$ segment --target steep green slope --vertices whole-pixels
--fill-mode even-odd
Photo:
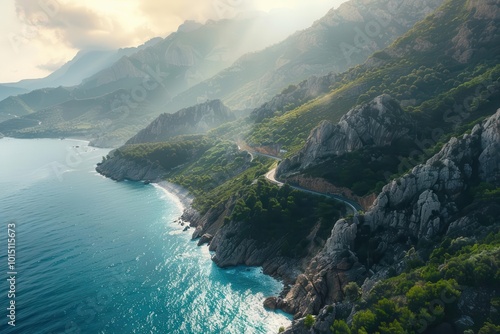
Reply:
[[[466,239],[445,239],[431,254],[426,265],[422,265],[424,261],[413,251],[409,251],[406,255],[407,268],[405,273],[377,282],[375,286],[361,298],[356,285],[351,285],[356,293],[349,295],[357,310],[349,327],[344,319],[336,319],[330,328],[334,332],[358,334],[363,333],[387,332],[394,333],[420,333],[435,328],[439,325],[442,332],[453,332],[452,326],[440,325],[452,321],[461,306],[457,302],[462,294],[479,294],[486,289],[494,289],[500,281],[500,233],[491,233],[486,237],[476,242]],[[464,320],[459,330],[467,329],[473,333],[497,333],[500,329],[500,322],[492,311],[499,306],[500,295],[496,293],[486,297],[483,305],[476,304],[475,298],[471,298],[472,302],[469,306],[478,308],[472,311],[475,315],[472,323]],[[492,211],[486,219],[495,219]]]
[[[265,119],[255,127],[247,137],[247,142],[254,146],[278,143],[293,152],[298,150],[304,142],[311,129],[324,119],[335,122],[350,109],[357,104],[368,101],[381,94],[387,93],[400,100],[407,109],[423,115],[421,125],[426,129],[441,127],[445,132],[456,126],[457,115],[455,109],[447,113],[446,108],[459,108],[465,104],[468,108],[465,116],[459,115],[458,123],[462,124],[464,120],[470,121],[482,115],[474,113],[478,108],[491,102],[492,94],[498,90],[500,67],[500,35],[498,31],[498,6],[494,4],[484,9],[482,2],[458,0],[449,1],[385,50],[375,53],[364,65],[355,67],[335,78],[328,93],[280,116]],[[493,110],[487,109],[490,114]]]
[[[243,56],[230,67],[174,98],[173,103],[180,107],[200,97],[211,99],[217,98],[223,100],[231,109],[255,108],[270,99],[290,84],[295,84],[314,75],[324,75],[330,72],[338,73],[363,62],[374,52],[387,46],[407,31],[416,23],[441,4],[443,0],[396,2],[381,0],[366,1],[362,0],[351,0],[330,11],[309,28],[294,34],[285,40],[264,50]]]

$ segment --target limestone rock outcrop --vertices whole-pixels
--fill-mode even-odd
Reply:
[[[316,128],[312,130],[303,149],[296,155],[283,161],[277,169],[277,175],[284,175],[310,167],[330,158],[354,151],[366,146],[382,147],[391,145],[394,141],[408,135],[412,127],[412,121],[409,115],[402,110],[398,102],[388,95],[381,95],[368,103],[350,110],[336,125],[328,121],[322,121]]]
[[[419,239],[424,238],[430,239],[443,233],[448,226],[451,218],[460,210],[458,200],[465,192],[473,179],[500,185],[500,110],[481,124],[476,125],[470,134],[466,134],[461,138],[452,138],[441,150],[424,164],[414,167],[411,172],[385,186],[375,201],[373,207],[364,216],[365,224],[369,225],[373,231],[379,228],[392,228],[407,236]]]
[[[299,318],[311,313],[316,314],[326,305],[343,301],[343,288],[350,280],[361,284],[366,278],[369,286],[386,275],[388,266],[402,264],[405,252],[411,247],[416,247],[421,242],[438,241],[447,235],[462,238],[464,242],[468,242],[467,236],[479,234],[477,218],[461,213],[461,204],[470,184],[474,182],[487,182],[500,187],[500,109],[496,114],[474,127],[470,134],[466,134],[460,138],[453,138],[435,155],[424,164],[416,166],[408,173],[384,186],[371,208],[364,214],[337,221],[328,240],[322,250],[312,261],[304,273],[300,275],[286,296],[277,306]],[[360,260],[362,243],[371,243],[376,246],[371,251],[371,258]],[[485,234],[492,232],[491,227],[483,227]],[[296,326],[300,327],[300,321]]]
[[[323,306],[343,300],[343,288],[349,281],[362,282],[365,278],[367,269],[359,261],[355,253],[352,251],[357,232],[357,221],[355,216],[354,220],[348,221],[343,219],[338,220],[332,230],[331,236],[327,241],[323,249],[311,262],[304,274],[299,275],[294,285],[281,304],[281,308],[287,312],[292,313],[297,318],[302,317],[308,314],[317,314]]]

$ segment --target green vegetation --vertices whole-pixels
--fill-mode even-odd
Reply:
[[[462,23],[473,28],[473,32],[479,34],[481,30],[483,21],[473,18],[465,0],[447,1],[440,11],[445,16],[437,18],[432,15],[416,26],[386,50],[379,52],[371,56],[378,66],[361,65],[353,68],[338,76],[329,93],[280,116],[264,120],[256,125],[246,138],[247,144],[256,146],[278,143],[292,155],[300,149],[310,132],[323,119],[336,122],[349,110],[358,104],[366,102],[383,93],[387,93],[402,101],[404,106],[416,115],[422,138],[433,138],[437,143],[442,135],[467,121],[472,121],[486,114],[491,114],[492,108],[497,108],[491,103],[500,101],[497,93],[500,87],[500,44],[494,39],[488,42],[472,41],[478,49],[483,48],[489,52],[477,52],[465,63],[459,63],[453,56],[453,52],[444,53],[443,50],[455,50],[453,39]],[[427,46],[416,52],[413,48],[418,40],[433,41]],[[437,136],[430,136],[436,127],[444,131]]]
[[[310,314],[309,314],[305,317],[304,324],[307,328],[311,328],[314,324],[316,320],[314,316]]]
[[[424,162],[440,150],[443,145],[453,136],[458,137],[469,131],[486,117],[496,110],[500,102],[500,64],[488,69],[483,65],[479,65],[476,69],[469,74],[462,77],[466,81],[458,86],[423,103],[419,107],[408,107],[412,113],[418,131],[417,138],[400,140],[395,142],[389,147],[380,148],[368,147],[326,161],[304,171],[303,174],[322,178],[337,186],[349,188],[358,196],[362,196],[372,193],[378,193],[388,181],[404,174],[416,165]],[[274,118],[263,122],[261,126],[274,122]],[[427,69],[422,69],[415,72],[426,73]],[[311,109],[310,114],[317,111]],[[283,138],[289,138],[287,133]],[[377,93],[369,98],[375,97]],[[277,136],[272,138],[281,138]]]
[[[189,137],[180,137],[173,141],[158,143],[150,143],[124,146],[114,151],[114,156],[120,157],[141,163],[145,163],[161,167],[168,171],[191,161],[199,157],[213,145],[213,141],[204,136],[193,136]]]
[[[241,221],[246,223],[247,233],[255,240],[265,243],[281,240],[281,254],[292,257],[300,257],[306,254],[311,242],[319,244],[328,238],[335,222],[340,216],[344,206],[333,200],[326,197],[316,196],[295,190],[288,186],[279,187],[259,178],[256,184],[244,188],[237,193],[238,198],[228,221]],[[307,239],[313,228],[318,222],[320,226],[312,240]]]
[[[418,333],[446,321],[451,321],[456,314],[457,301],[465,287],[490,287],[494,289],[500,282],[500,232],[488,236],[480,242],[474,242],[458,239],[446,239],[432,253],[427,264],[410,270],[400,275],[387,279],[378,282],[364,298],[357,303],[358,311],[354,316],[350,326],[341,319],[337,319],[332,326],[332,331],[342,333]],[[481,333],[492,333],[499,328],[500,323],[498,318],[485,313],[482,319],[475,319],[477,325],[473,328]],[[491,305],[495,305],[500,299],[499,293],[491,296]]]
[[[288,186],[279,187],[262,178],[275,162],[271,159],[257,156],[252,162],[247,152],[238,151],[237,145],[230,141],[210,139],[203,136],[187,139],[183,137],[174,142],[152,144],[130,145],[117,150],[115,155],[142,162],[147,162],[170,169],[169,180],[186,188],[195,196],[193,207],[203,214],[212,208],[217,208],[233,202],[230,216],[226,217],[226,223],[233,221],[245,222],[246,230],[241,232],[262,243],[279,242],[281,255],[292,257],[300,257],[306,254],[309,247],[319,247],[328,237],[335,221],[339,218],[345,208],[342,204],[326,197],[317,196],[294,190]],[[315,234],[308,237],[315,227]]]
[[[205,151],[203,155],[192,164],[184,168],[178,173],[170,177],[170,181],[180,185],[186,188],[194,195],[198,197],[220,185],[240,173],[250,165],[248,153],[238,150],[237,146],[232,142],[219,140],[214,142],[214,146]]]
[[[349,327],[345,321],[343,320],[335,320],[333,324],[330,328],[331,332],[335,334],[351,334],[351,331]]]
[[[361,295],[361,290],[357,283],[355,282],[349,282],[344,288],[344,292],[345,298],[349,301],[356,301]]]
[[[305,170],[304,174],[314,177],[320,177],[337,186],[349,188],[358,196],[363,196],[373,192],[378,193],[387,182],[387,176],[393,174],[397,173],[400,160],[401,157],[407,157],[413,150],[417,148],[413,142],[408,140],[402,140],[394,143],[391,147],[369,149],[367,148],[345,154],[341,156],[322,163]],[[394,152],[398,152],[401,156],[397,156]]]
[[[250,185],[253,181],[266,173],[270,168],[273,162],[271,159],[261,158],[256,158],[250,163],[248,168],[242,172],[228,179],[220,180],[221,184],[212,189],[208,189],[204,192],[201,190],[205,183],[191,183],[190,187],[194,194],[201,194],[196,196],[192,204],[193,207],[203,214],[207,212],[211,208],[223,205],[234,195],[240,191],[246,186]],[[207,166],[207,169],[203,172],[209,175],[211,174],[211,168],[213,167],[217,168],[217,166]],[[195,175],[185,172],[180,175],[185,179],[189,179],[190,175]],[[175,181],[175,178],[170,179]]]
[[[500,198],[500,188],[488,183],[484,182],[482,182],[477,186],[473,188],[472,189],[472,196],[478,199],[483,200],[499,200]]]
[[[496,325],[492,323],[488,322],[486,322],[483,327],[479,330],[478,334],[495,334],[500,333],[500,325]]]
[[[320,121],[327,119],[336,122],[351,108],[355,105],[355,97],[338,99],[332,93],[328,95],[306,103],[295,109],[283,115],[272,118],[266,118],[260,123],[256,124],[249,134],[245,139],[248,144],[252,146],[264,146],[276,143],[280,144],[291,154],[298,151],[302,146],[311,130],[318,125]],[[335,108],[331,107],[335,104]]]

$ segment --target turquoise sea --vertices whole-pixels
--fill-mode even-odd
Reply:
[[[207,247],[197,247],[183,227],[173,222],[183,211],[176,199],[153,185],[131,182],[114,182],[95,173],[95,164],[109,151],[86,146],[87,142],[72,140],[2,138],[0,142],[0,265],[2,280],[0,284],[1,333],[217,333],[276,333],[280,326],[289,324],[290,318],[281,313],[269,312],[262,307],[264,297],[279,294],[282,284],[263,274],[259,268],[240,267],[224,270],[217,267],[211,262]],[[7,239],[8,224],[15,224],[15,298],[9,298]],[[11,300],[15,301],[15,327],[9,326],[8,309]]]

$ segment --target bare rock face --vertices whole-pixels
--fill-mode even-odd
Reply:
[[[224,105],[220,100],[214,100],[181,110],[173,114],[162,114],[144,129],[128,140],[126,144],[135,144],[151,142],[160,142],[179,135],[194,134],[199,134],[204,133],[225,123],[236,119],[231,110]]]
[[[311,132],[304,148],[296,155],[289,159],[284,160],[277,169],[277,174],[281,175],[301,170],[319,163],[325,159],[340,155],[357,150],[365,146],[373,146],[378,147],[389,146],[394,140],[404,137],[410,133],[412,123],[410,116],[401,109],[398,102],[388,95],[381,95],[368,103],[350,110],[336,125],[328,121],[323,121]]]
[[[224,203],[213,207],[202,215],[191,209],[187,209],[181,217],[184,221],[188,221],[195,230],[192,235],[192,239],[196,239],[200,238],[198,245],[209,241],[209,250],[216,252],[212,259],[219,267],[228,267],[241,265],[254,266],[261,266],[264,273],[281,279],[287,284],[292,284],[300,272],[299,267],[303,269],[304,267],[298,260],[283,257],[278,253],[282,245],[278,240],[278,242],[262,244],[247,235],[244,223],[240,222],[226,222],[225,217],[229,216],[232,209],[235,203],[234,198]],[[278,302],[274,307],[280,307]]]
[[[453,138],[443,147],[441,151],[431,158],[425,164],[414,167],[410,173],[386,185],[375,201],[373,207],[364,216],[365,224],[370,226],[373,231],[379,228],[391,228],[397,230],[405,235],[419,239],[423,238],[430,239],[443,233],[450,223],[450,219],[459,209],[457,200],[465,191],[472,178],[498,185],[500,184],[500,110],[486,121],[475,126],[470,135],[466,134],[461,139]]]
[[[92,82],[93,85],[98,86],[111,83],[116,81],[121,80],[132,77],[133,78],[144,78],[147,74],[140,70],[134,65],[129,57],[124,56],[111,66],[103,70],[84,80],[84,83],[88,83]]]
[[[489,118],[483,127],[484,129],[481,135],[481,144],[482,152],[479,158],[480,170],[479,168],[480,177],[487,182],[498,184],[500,181],[499,165],[500,167],[500,158],[499,154],[500,150],[500,114],[498,111],[493,117]]]
[[[468,10],[475,10],[474,17],[478,19],[500,19],[500,0],[489,0],[485,1],[477,0],[471,0],[468,4]]]
[[[225,267],[236,266],[242,264],[249,266],[261,266],[268,259],[277,256],[280,244],[267,244],[264,248],[255,240],[243,237],[239,231],[244,230],[244,223],[230,222],[218,231],[213,238],[209,249],[216,252],[212,259],[219,267]]]
[[[213,236],[212,235],[207,233],[208,234],[203,234],[199,240],[197,244],[199,246],[206,244],[209,244],[213,238]]]
[[[298,276],[296,281],[286,296],[277,306],[299,318],[311,314],[317,314],[326,305],[343,301],[343,288],[350,280],[361,284],[366,278],[367,286],[373,286],[374,282],[386,275],[388,265],[400,263],[403,259],[404,251],[421,240],[438,240],[447,234],[462,238],[456,242],[471,242],[467,237],[479,225],[473,216],[456,217],[460,210],[460,199],[473,179],[500,186],[500,110],[495,114],[481,124],[476,125],[470,134],[466,134],[461,138],[453,138],[434,156],[425,163],[414,167],[412,171],[384,187],[371,208],[363,215],[357,215],[350,219],[341,219],[335,224],[330,237],[323,248],[312,261],[304,273]],[[358,248],[360,243],[366,243],[373,240],[377,246],[373,251],[377,259],[377,264],[371,263],[372,277],[368,279],[367,263],[359,260]],[[301,321],[296,321],[288,333],[300,333]],[[367,241],[363,236],[367,230],[369,236]]]
[[[332,230],[331,236],[327,241],[323,249],[312,261],[304,274],[299,275],[295,284],[287,295],[282,304],[282,308],[286,311],[293,314],[297,318],[302,317],[308,314],[317,314],[322,307],[327,304],[331,304],[343,300],[343,288],[349,281],[362,281],[366,274],[366,269],[358,260],[355,254],[350,250],[356,237],[357,229],[356,217],[354,221],[349,221],[342,219],[337,222]]]

